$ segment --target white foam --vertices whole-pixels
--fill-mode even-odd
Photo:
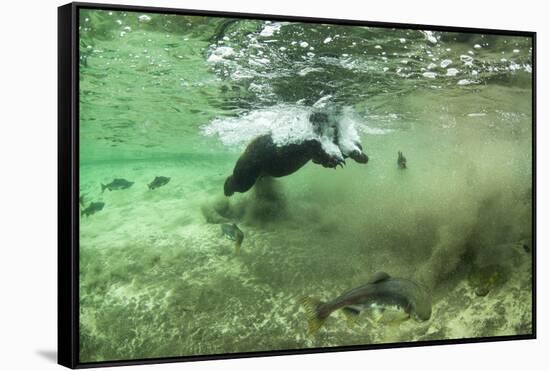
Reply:
[[[306,67],[304,68],[298,72],[298,75],[303,76],[304,76],[311,72],[318,72],[323,71],[323,69],[319,67],[315,68],[316,67]]]
[[[328,38],[324,39],[323,43],[326,44],[332,41],[332,38],[330,37],[326,37]]]
[[[210,63],[217,63],[222,62],[226,59],[224,58],[231,56],[235,54],[233,48],[226,46],[220,46],[215,49],[214,49],[210,55],[207,60]]]
[[[141,22],[147,22],[151,21],[151,17],[147,15],[143,14],[138,17],[138,20]]]
[[[270,62],[269,59],[265,58],[250,58],[249,60],[249,64],[255,66],[259,66],[263,67],[264,66]]]
[[[446,75],[449,76],[456,76],[458,74],[459,70],[454,68],[449,68],[448,70],[447,68],[447,72]]]
[[[214,120],[201,128],[201,134],[208,136],[217,136],[223,144],[231,146],[248,144],[251,140],[261,135],[270,134],[275,144],[279,146],[290,144],[300,143],[306,140],[317,140],[327,154],[340,159],[354,151],[360,150],[357,144],[359,140],[358,128],[367,133],[384,134],[388,132],[369,128],[354,112],[351,108],[345,107],[336,120],[337,130],[331,125],[322,128],[321,132],[315,131],[309,119],[313,108],[299,105],[282,104],[249,112],[240,117],[220,118]],[[334,137],[338,132],[338,145],[334,141]]]
[[[385,135],[390,133],[394,131],[391,129],[380,128],[372,127],[365,125],[359,128],[364,133],[370,135]]]
[[[300,47],[305,48],[309,46],[309,44],[307,42],[303,41],[299,43]]]
[[[201,134],[208,136],[217,136],[223,144],[229,146],[246,144],[256,137],[262,135],[272,133],[274,140],[279,143],[295,143],[310,137],[314,137],[313,131],[308,119],[310,111],[304,107],[287,105],[279,105],[273,107],[252,111],[240,117],[220,118],[214,120],[201,128]]]
[[[434,44],[438,43],[437,42],[437,39],[434,34],[433,31],[419,31],[424,35],[425,39]]]
[[[458,85],[466,85],[475,84],[479,82],[475,80],[464,79],[462,79],[457,82]]]
[[[429,78],[436,78],[437,74],[438,73],[432,72],[424,72],[423,75],[424,77]]]
[[[312,107],[318,108],[322,108],[326,106],[332,97],[332,95],[327,95],[322,97],[312,105],[314,106]]]
[[[333,157],[343,160],[344,158],[341,150],[329,137],[325,136],[321,136],[319,139],[322,149],[328,154]]]
[[[509,66],[509,68],[512,72],[513,71],[521,69],[521,66],[518,64],[514,62],[511,62]]]
[[[348,155],[355,151],[360,151],[360,149],[357,145],[360,141],[360,139],[356,127],[358,124],[351,108],[346,106],[343,110],[343,113],[339,121],[339,129],[338,133],[339,135],[338,140],[340,149],[344,155]]]
[[[444,68],[448,67],[451,63],[452,65],[452,60],[448,59],[443,59],[445,60],[442,60],[440,64],[441,68]]]
[[[473,64],[473,57],[472,57],[468,55],[460,55],[460,58],[463,63],[467,66],[472,66]]]
[[[265,37],[270,37],[274,35],[272,34],[279,32],[281,27],[284,24],[280,23],[276,23],[272,24],[268,23],[269,24],[266,24],[260,33],[260,36]]]

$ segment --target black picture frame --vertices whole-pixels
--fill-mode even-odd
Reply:
[[[211,11],[76,2],[58,7],[58,363],[69,368],[86,368],[102,366],[115,366],[252,357],[257,357],[344,351],[454,344],[536,339],[536,166],[536,36],[536,32],[473,28],[336,19]],[[79,168],[79,80],[78,13],[82,9],[118,10],[168,14],[209,16],[265,20],[322,23],[344,25],[373,26],[383,28],[406,28],[414,30],[422,30],[519,36],[531,38],[533,43],[532,66],[532,245],[532,334],[421,341],[402,343],[378,344],[269,351],[143,359],[82,363],[79,359]]]

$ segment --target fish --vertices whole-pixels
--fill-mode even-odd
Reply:
[[[229,239],[233,241],[235,241],[235,252],[238,253],[240,252],[240,248],[244,238],[244,233],[239,229],[237,225],[233,223],[234,224],[221,224],[222,236],[224,236]]]
[[[405,157],[404,157],[402,152],[400,151],[398,151],[398,155],[397,164],[400,169],[406,169],[407,167],[407,161]]]
[[[125,179],[122,179],[118,178],[116,179],[115,179],[110,183],[106,185],[102,184],[101,185],[102,193],[106,188],[110,191],[115,190],[129,189],[134,183]]]
[[[327,302],[323,302],[316,298],[305,297],[300,301],[307,314],[309,332],[314,333],[321,328],[330,314],[337,310],[341,309],[348,320],[348,325],[357,322],[357,317],[362,311],[368,310],[378,314],[387,311],[391,313],[402,312],[402,320],[412,318],[418,321],[427,321],[431,316],[431,296],[425,288],[417,283],[408,279],[400,278],[395,278],[384,272],[378,272],[364,285],[345,292],[333,300]]]
[[[81,212],[81,216],[87,216],[87,217],[97,212],[102,210],[104,208],[105,204],[104,202],[92,202]]]
[[[148,183],[148,188],[151,190],[153,190],[167,184],[170,180],[171,179],[170,177],[158,176],[149,184]]]

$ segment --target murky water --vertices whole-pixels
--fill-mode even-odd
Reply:
[[[364,344],[531,333],[531,192],[532,186],[531,39],[519,37],[344,26],[88,10],[80,10],[80,188],[83,212],[94,202],[103,204],[81,216],[80,255],[80,346],[82,362]],[[257,136],[272,133],[280,145],[301,142],[312,111],[336,108],[338,121],[356,134],[370,162],[361,165],[348,158],[346,167],[333,170],[311,162],[290,176],[262,182],[247,193],[224,197],[224,183],[247,144]],[[330,300],[349,289],[365,284],[379,270],[420,283],[432,294],[432,316],[427,322],[410,320],[388,324],[363,313],[351,328],[339,312],[333,313],[319,331],[309,334],[306,313],[299,303],[304,295]],[[245,236],[239,254],[235,252],[234,242],[222,235],[220,222],[236,223]],[[101,189],[116,178],[134,182],[125,189]],[[158,176],[170,177],[169,182],[151,191],[148,186]],[[407,158],[407,170],[397,167],[398,150]]]

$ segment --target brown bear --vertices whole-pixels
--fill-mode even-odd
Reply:
[[[232,174],[226,180],[224,184],[224,196],[230,196],[237,192],[246,193],[256,182],[258,178],[263,176],[280,177],[289,175],[295,172],[311,160],[315,163],[328,168],[334,168],[345,165],[344,159],[349,157],[359,163],[368,163],[368,156],[363,153],[361,145],[355,141],[353,151],[344,151],[340,154],[330,154],[325,151],[320,141],[316,139],[309,139],[302,142],[280,145],[275,144],[270,134],[266,134],[255,138],[248,145],[244,152],[237,161]],[[338,125],[330,121],[327,113],[317,112],[309,116],[315,133],[330,133],[330,140],[337,145],[339,141]]]

